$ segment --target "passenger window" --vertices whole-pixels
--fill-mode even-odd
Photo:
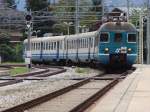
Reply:
[[[91,49],[93,46],[93,40],[95,39],[91,38]]]
[[[51,42],[51,50],[53,50],[53,42]]]
[[[56,42],[54,42],[54,50],[56,50]]]
[[[122,34],[120,33],[115,33],[114,43],[115,42],[121,42],[122,40]]]
[[[136,42],[136,34],[128,34],[128,42]]]
[[[100,38],[100,42],[108,42],[109,41],[109,37],[108,33],[101,33]]]

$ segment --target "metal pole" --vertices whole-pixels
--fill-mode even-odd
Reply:
[[[129,21],[129,13],[130,11],[129,0],[127,0],[127,21]]]
[[[69,29],[70,25],[68,23],[68,36],[70,33],[70,27]]]
[[[79,25],[80,27],[79,23],[80,25],[79,20],[79,0],[74,1],[76,2],[76,6],[75,17],[75,33],[78,34],[79,32]]]
[[[31,29],[32,25],[31,24],[31,20],[30,22],[30,26],[28,28],[28,45],[27,49],[28,53],[27,51],[27,57],[29,60],[27,61],[29,61],[28,65],[29,71],[32,67],[31,62],[31,54],[32,56],[31,51]],[[31,9],[30,11],[30,16],[31,14]]]
[[[102,17],[103,17],[105,13],[104,12],[104,0],[101,0],[102,13]]]

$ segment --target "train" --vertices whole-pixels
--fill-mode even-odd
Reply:
[[[134,25],[130,23],[126,22],[108,22],[104,24],[96,31],[83,33],[72,35],[55,36],[47,37],[32,38],[30,43],[31,49],[32,59],[31,57],[32,62],[52,62],[72,64],[73,63],[81,63],[96,64],[98,63],[104,65],[112,65],[110,66],[119,65],[132,66],[136,61],[138,53],[137,51],[137,47],[138,33]],[[27,53],[28,39],[24,40],[24,58],[26,58],[27,57]]]

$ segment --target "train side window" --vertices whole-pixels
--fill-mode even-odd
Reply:
[[[54,50],[56,50],[56,42],[54,42]]]
[[[39,43],[37,43],[37,50],[39,50]]]
[[[85,40],[87,41],[86,47],[88,48],[89,46],[89,38]]]
[[[71,49],[73,49],[73,41],[72,39],[71,45]]]
[[[62,49],[62,45],[61,47],[62,44],[62,41],[59,41],[59,49]]]
[[[84,39],[82,39],[82,48],[84,48]]]
[[[52,41],[51,50],[53,50],[53,43]]]
[[[82,39],[82,48],[84,48],[84,39]]]
[[[92,49],[93,46],[93,40],[95,39],[91,38],[90,45]]]
[[[39,43],[39,49],[41,49],[41,43]]]
[[[49,48],[48,48],[50,51],[50,41],[49,44]]]
[[[48,41],[47,43],[46,41],[46,50],[48,50],[49,46],[48,48],[49,44]]]
[[[122,34],[120,33],[115,33],[114,42],[121,42],[122,40]]]
[[[136,34],[128,34],[128,42],[134,42],[135,44],[136,40]]]
[[[36,43],[36,50],[38,50],[38,43]]]
[[[77,43],[77,47],[80,48],[80,40],[78,38]]]
[[[109,42],[109,34],[107,33],[101,33],[100,38],[100,42]]]
[[[35,51],[36,49],[36,42],[35,44]]]
[[[35,50],[35,43],[33,43],[33,50]]]
[[[83,39],[83,49],[85,46],[85,39]]]

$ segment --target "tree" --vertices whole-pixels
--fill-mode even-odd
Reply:
[[[58,26],[63,26],[59,33],[64,32],[62,33],[67,34],[67,33],[65,29],[64,31],[64,27],[67,29],[68,26],[63,24],[65,23],[63,22],[69,22],[67,23],[72,22],[74,26],[75,25],[75,10],[76,8],[75,3],[76,5],[75,0],[60,0],[58,4],[57,3],[56,8],[54,8],[53,12],[58,19],[59,19],[59,23],[56,24],[61,24]],[[91,10],[91,7],[93,4],[91,0],[79,0],[79,13],[80,25],[79,27],[83,26],[90,27],[91,24],[97,20],[97,15],[96,17],[97,13],[96,12]],[[74,32],[75,29],[74,28],[76,27],[72,26],[70,26],[70,34],[74,34],[75,30]]]
[[[31,10],[30,9],[33,11],[38,11],[47,7],[48,7],[49,3],[48,0],[26,0],[27,6],[27,10]]]
[[[14,58],[13,55],[14,57],[13,47],[12,47],[10,42],[8,41],[10,40],[9,35],[4,33],[0,33],[0,56],[1,56],[3,61],[7,61],[14,60]]]
[[[14,8],[15,9],[16,8],[15,1],[16,0],[6,0],[6,3],[8,3],[8,7]]]
[[[102,0],[92,0],[93,6],[92,11],[98,12],[97,13],[97,15],[100,20],[102,16]]]
[[[130,22],[136,26],[137,26],[137,23],[139,23],[140,15],[141,11],[137,9],[133,9],[131,13]]]
[[[47,10],[49,5],[49,4],[48,0],[26,0],[26,7],[28,11],[31,10],[33,12],[32,15],[34,19],[33,30],[39,30],[41,31],[41,35],[40,35],[41,37],[44,33],[51,32],[52,30],[52,26],[54,23],[53,16],[52,18],[48,17],[45,16],[51,16],[50,13],[51,12]]]
[[[18,62],[22,62],[23,60],[23,44],[21,43],[22,44],[17,44],[14,48],[14,58],[15,60],[14,61]]]

